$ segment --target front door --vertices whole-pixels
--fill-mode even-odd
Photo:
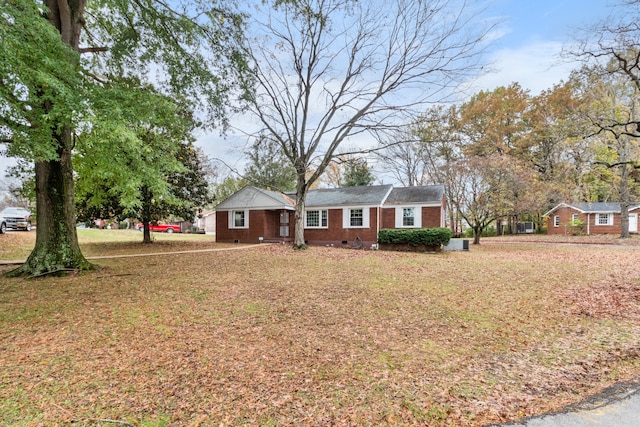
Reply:
[[[634,214],[629,214],[629,232],[632,233],[637,233],[638,231],[638,214],[636,213],[632,213]]]
[[[289,237],[289,211],[284,210],[280,212],[280,223],[279,227],[280,231],[279,233],[279,237]]]

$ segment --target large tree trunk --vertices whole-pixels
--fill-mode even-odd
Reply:
[[[480,239],[483,229],[481,228],[476,227],[472,227],[473,233],[473,238],[474,236],[473,243],[475,245],[480,244]]]
[[[36,184],[36,198],[37,216],[36,241],[34,249],[24,264],[12,272],[12,275],[39,275],[70,270],[84,270],[92,267],[82,254],[79,247],[76,230],[76,216],[73,191],[73,173],[71,157],[71,134],[69,128],[63,128],[58,139],[59,147],[59,160],[44,162],[37,162],[35,166]]]
[[[297,198],[296,202],[295,217],[295,228],[294,243],[293,245],[294,249],[306,249],[307,246],[305,241],[304,232],[304,200]]]
[[[36,162],[35,166],[37,222],[35,247],[25,263],[19,268],[13,271],[12,275],[40,275],[70,270],[91,269],[91,265],[81,253],[77,239],[72,160],[72,132],[68,126],[60,124],[53,137],[58,159]],[[61,0],[45,0],[49,11],[46,18],[60,33],[62,41],[75,50],[79,51],[79,39],[83,24],[83,17],[86,0],[69,1]],[[45,112],[51,111],[53,105],[45,105]]]
[[[298,176],[296,190],[295,228],[294,243],[293,245],[294,249],[306,249],[307,246],[304,235],[304,226],[305,204],[306,194],[308,189],[304,172],[299,171]]]
[[[621,233],[620,238],[630,238],[629,223],[629,190],[628,186],[629,174],[629,165],[625,163],[621,165],[621,182],[620,186],[621,214]]]
[[[153,243],[150,232],[151,214],[151,201],[152,197],[151,192],[146,186],[141,189],[142,197],[142,202],[141,219],[143,226],[143,243],[148,244]]]

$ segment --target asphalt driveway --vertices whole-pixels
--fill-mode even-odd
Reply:
[[[577,404],[571,405],[559,412],[528,418],[519,423],[502,424],[503,427],[587,427],[595,426],[606,427],[640,427],[640,380],[632,382],[621,383],[607,389],[601,393]],[[491,426],[499,426],[497,423]]]

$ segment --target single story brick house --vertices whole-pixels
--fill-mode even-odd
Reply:
[[[562,203],[556,206],[544,215],[548,217],[547,222],[547,234],[568,234],[571,230],[571,224],[578,219],[584,226],[584,231],[587,235],[598,234],[621,234],[621,207],[620,203],[612,203],[597,202],[589,203],[585,202],[583,203]],[[640,205],[634,204],[629,207],[629,231],[632,233],[638,233],[638,217],[640,213]]]
[[[377,243],[378,231],[382,228],[421,228],[444,227],[446,219],[444,187],[440,185],[395,188],[391,185],[367,186],[310,190],[306,198],[304,222],[306,243],[313,245],[355,246],[370,247]],[[216,241],[221,242],[253,243],[264,242],[292,242],[295,231],[295,194],[287,194],[247,185],[217,206]]]

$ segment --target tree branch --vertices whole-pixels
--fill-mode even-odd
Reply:
[[[107,47],[87,47],[85,48],[79,48],[78,51],[80,54],[87,53],[105,52],[109,50],[109,48]]]
[[[596,161],[592,162],[592,164],[597,165],[603,165],[607,167],[609,169],[625,165],[629,165],[636,169],[640,168],[640,164],[636,162],[631,160],[632,161],[627,161],[611,163],[603,161]]]

